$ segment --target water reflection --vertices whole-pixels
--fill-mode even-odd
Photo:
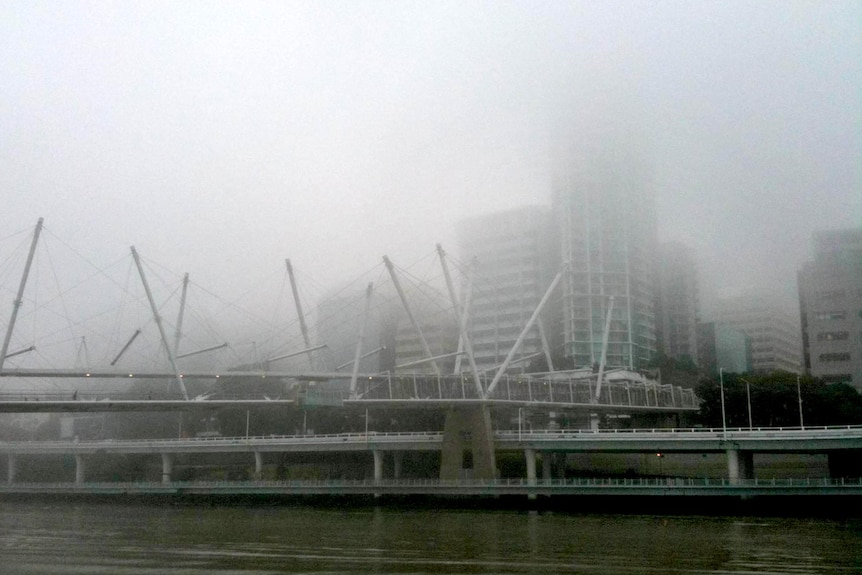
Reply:
[[[740,520],[735,518],[580,515],[566,513],[372,508],[264,507],[172,507],[164,506],[4,504],[0,513],[0,551],[4,573],[123,574],[286,573],[522,573],[635,574],[801,573],[814,574],[857,573],[862,565],[862,533],[857,525],[819,519]]]

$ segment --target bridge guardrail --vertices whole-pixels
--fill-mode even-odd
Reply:
[[[547,487],[565,488],[569,487],[662,488],[725,488],[729,489],[790,487],[795,488],[843,487],[854,488],[862,487],[862,477],[850,478],[809,477],[803,478],[740,479],[733,481],[726,478],[656,477],[632,478],[595,478],[584,477],[561,479],[537,479],[532,481],[524,478],[514,478],[490,480],[390,479],[375,480],[370,478],[350,480],[344,479],[235,481],[220,480],[210,481],[136,482],[24,482],[12,484],[14,488],[29,488],[50,490],[51,488],[85,490],[93,488],[116,489],[155,488],[174,488],[261,487],[299,488],[308,487],[326,487],[336,489],[342,487],[438,487],[442,488]],[[0,491],[10,486],[0,486]]]
[[[757,428],[750,430],[746,428],[734,428],[725,430],[721,428],[627,429],[599,430],[574,429],[516,430],[497,430],[494,435],[496,440],[520,442],[542,440],[578,440],[667,439],[681,440],[722,439],[800,439],[857,438],[862,436],[862,426],[858,425],[838,426]],[[159,447],[223,445],[257,445],[269,443],[298,444],[325,444],[378,442],[383,443],[435,442],[443,440],[443,433],[435,431],[415,432],[380,432],[371,431],[331,434],[309,435],[275,435],[172,438],[27,441],[0,441],[0,452],[27,448],[34,449],[95,448],[149,446],[155,449]]]

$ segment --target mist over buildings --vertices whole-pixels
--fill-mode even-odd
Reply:
[[[429,254],[438,242],[455,249],[455,223],[465,218],[524,205],[551,205],[556,187],[612,158],[608,170],[656,199],[658,239],[679,241],[692,248],[700,268],[704,305],[719,296],[757,291],[773,294],[794,305],[797,268],[807,259],[813,231],[862,225],[860,78],[862,8],[854,2],[598,3],[373,2],[207,3],[5,3],[0,10],[0,189],[4,189],[0,238],[31,227],[41,215],[50,231],[100,267],[125,256],[130,245],[175,274],[188,271],[197,282],[239,300],[282,272],[287,257],[323,295],[380,263],[382,254],[407,265]],[[3,300],[11,300],[17,278],[3,283]]]

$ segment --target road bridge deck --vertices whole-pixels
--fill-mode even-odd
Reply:
[[[496,431],[494,435],[495,448],[499,450],[524,450],[571,452],[642,452],[717,453],[732,449],[768,453],[809,453],[862,448],[862,426],[825,426],[821,427],[793,428],[716,429],[711,428],[613,430],[514,430]],[[270,435],[266,436],[128,440],[40,441],[0,442],[0,452],[9,454],[176,453],[280,452],[389,450],[393,451],[440,450],[443,442],[443,432],[368,432],[315,435]]]

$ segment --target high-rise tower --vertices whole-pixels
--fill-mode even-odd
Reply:
[[[477,366],[481,369],[491,369],[501,364],[531,316],[560,265],[554,243],[553,217],[548,207],[526,206],[461,220],[457,226],[459,251],[466,262],[475,258],[477,265],[471,285],[469,320],[470,336]],[[524,340],[519,350],[518,358],[532,357],[543,351],[538,325]],[[556,310],[551,306],[546,306],[542,325],[548,340],[555,342],[556,325],[553,320]],[[519,367],[526,367],[527,363],[518,363]]]
[[[621,148],[581,156],[581,169],[569,169],[557,188],[554,201],[559,223],[563,259],[570,264],[565,276],[562,300],[564,342],[577,367],[600,364],[607,313],[611,309],[605,366],[634,369],[645,366],[653,357],[656,351],[654,264],[656,240],[655,202],[649,180],[637,156]]]
[[[804,362],[806,371],[829,382],[841,382],[851,384],[862,392],[862,228],[824,231],[814,235],[814,259],[804,264],[798,275],[798,281],[804,352]]]
[[[711,315],[711,320],[743,332],[751,339],[752,353],[752,371],[760,373],[768,373],[778,370],[801,374],[801,347],[799,322],[782,303],[769,294],[749,294],[719,299]]]
[[[667,356],[680,361],[686,358],[698,364],[697,328],[699,315],[699,306],[697,268],[693,251],[687,246],[678,242],[669,242],[660,245],[658,251],[656,287],[657,291],[656,310],[656,321],[657,343],[659,350]]]

